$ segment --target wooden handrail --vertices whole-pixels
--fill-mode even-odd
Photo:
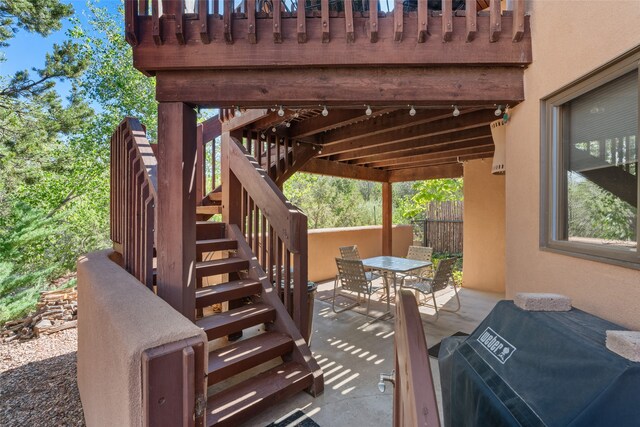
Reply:
[[[125,0],[125,37],[133,47],[139,44],[140,23],[151,15],[152,36],[155,44],[162,45],[167,37],[174,37],[178,44],[185,45],[187,35],[206,45],[217,39],[211,34],[219,32],[217,28],[212,28],[211,22],[222,27],[223,40],[230,44],[234,44],[233,29],[235,20],[248,20],[245,40],[253,45],[263,40],[272,43],[283,43],[283,20],[296,20],[295,33],[285,35],[297,39],[298,43],[307,43],[310,35],[307,31],[307,21],[320,17],[322,31],[318,34],[324,44],[332,41],[329,29],[341,26],[346,29],[346,43],[355,43],[354,18],[366,18],[369,42],[377,43],[379,30],[382,26],[380,20],[391,20],[395,42],[402,42],[406,28],[417,29],[418,43],[427,43],[427,20],[429,16],[440,19],[442,27],[442,42],[452,42],[454,18],[460,15],[452,10],[453,0],[442,0],[441,10],[427,10],[426,1],[418,1],[413,10],[407,10],[401,1],[388,2],[391,8],[386,12],[381,10],[378,0],[354,1],[350,0],[338,1],[319,0],[308,4],[299,0],[284,0],[269,2],[262,0],[245,1],[236,6],[232,0],[201,0],[193,11],[188,9],[186,0]],[[489,8],[490,22],[487,34],[492,43],[499,39],[502,26],[502,13],[499,0],[467,0],[465,8],[472,12],[466,14],[466,41],[471,42],[477,37],[476,11]],[[504,15],[513,23],[510,37],[513,42],[521,41],[525,32],[525,11],[523,0],[514,0],[513,9]],[[172,27],[174,34],[162,32],[165,25],[162,21],[167,19],[176,21]],[[271,19],[271,26],[261,26],[256,23],[256,19]],[[220,23],[207,20],[211,16],[222,18]],[[258,26],[264,31],[272,34],[258,34]],[[195,28],[187,33],[185,26]],[[370,12],[377,9],[377,13]]]
[[[254,201],[263,211],[275,232],[282,240],[292,253],[299,253],[302,249],[296,235],[301,222],[306,223],[307,217],[290,203],[278,187],[269,177],[266,171],[260,167],[256,159],[250,156],[247,151],[236,138],[232,138],[234,143],[229,146],[230,167],[246,191],[250,194]]]
[[[153,255],[155,227],[155,205],[157,197],[157,162],[144,128],[136,118],[124,118],[111,138],[111,148],[110,181],[111,201],[110,210],[111,238],[117,251],[122,255],[124,268],[149,288],[153,288]]]
[[[421,319],[416,300],[412,292],[405,289],[396,294],[395,351],[396,366],[395,375],[394,398],[394,427],[413,426],[419,426],[440,427],[440,421],[426,341]]]

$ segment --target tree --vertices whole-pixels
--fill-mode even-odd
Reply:
[[[405,196],[400,203],[399,208],[404,218],[414,218],[423,213],[430,202],[437,201],[454,201],[463,199],[463,180],[459,178],[455,179],[435,179],[415,182],[413,186],[415,193],[413,196]]]

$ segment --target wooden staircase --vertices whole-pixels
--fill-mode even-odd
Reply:
[[[314,388],[322,380],[319,368],[312,369],[298,361],[305,358],[294,342],[302,337],[284,328],[291,320],[278,299],[264,298],[265,282],[249,276],[251,263],[246,243],[229,236],[227,223],[199,221],[197,225],[197,256],[196,273],[199,284],[207,277],[225,275],[225,281],[211,286],[200,287],[196,292],[196,309],[204,314],[196,320],[196,324],[204,330],[211,343],[207,369],[208,387],[219,389],[218,385],[251,369],[253,375],[229,387],[225,387],[208,396],[206,426],[235,426],[266,408],[291,395],[306,389],[314,395],[318,390]],[[235,341],[225,338],[236,336],[250,327],[253,334],[256,326],[264,324],[264,332]],[[215,304],[229,304],[229,310],[218,313],[211,313],[210,307]],[[256,375],[255,368],[267,362],[274,366]]]

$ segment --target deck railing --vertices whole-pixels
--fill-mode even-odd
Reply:
[[[146,135],[145,129],[136,118],[125,118],[112,135],[111,142],[110,187],[111,195],[110,215],[111,231],[111,239],[114,243],[115,248],[122,256],[124,268],[141,282],[151,289],[153,288],[153,260],[155,225],[155,211],[157,180],[157,161]]]
[[[415,297],[410,290],[401,290],[396,297],[395,350],[395,361],[396,365],[394,391],[394,427],[413,426],[419,426],[440,427],[440,421],[427,348],[422,322]]]
[[[228,223],[237,225],[268,279],[276,288],[284,305],[301,333],[305,335],[308,328],[308,310],[307,279],[308,275],[307,252],[307,217],[289,202],[277,186],[237,139],[223,136],[223,149],[228,151],[222,168],[228,163],[228,171],[223,171],[224,182],[223,186],[228,202]]]
[[[293,32],[285,36],[296,38],[300,44],[316,38],[329,44],[333,33],[345,33],[347,42],[354,43],[358,27],[364,23],[369,40],[373,43],[378,41],[380,28],[391,29],[395,41],[401,41],[410,28],[420,44],[426,42],[431,31],[430,17],[441,16],[441,41],[450,41],[454,32],[454,16],[465,16],[466,41],[472,41],[478,32],[477,11],[487,8],[490,25],[481,29],[488,32],[490,41],[497,41],[502,31],[502,12],[500,0],[443,0],[432,4],[440,7],[434,10],[430,2],[426,0],[403,1],[399,0],[186,0],[125,0],[125,32],[128,42],[135,46],[139,41],[140,17],[148,17],[152,20],[151,31],[154,42],[159,45],[168,37],[175,37],[179,44],[186,44],[188,40],[198,38],[204,44],[212,43],[221,28],[225,43],[234,43],[234,24],[243,21],[242,28],[246,28],[246,38],[251,45],[262,39],[269,39],[276,43],[282,43],[284,31]],[[505,13],[513,16],[510,38],[515,42],[520,41],[525,33],[525,19],[524,0],[511,0],[512,10]],[[170,27],[174,35],[162,34],[166,30],[162,20],[175,20],[175,26]],[[335,25],[345,26],[337,31],[329,30]],[[271,20],[270,25],[259,24],[266,19]],[[316,26],[317,18],[321,20],[319,32]],[[295,25],[285,25],[285,21],[295,21]],[[313,28],[309,27],[310,20],[314,20]]]

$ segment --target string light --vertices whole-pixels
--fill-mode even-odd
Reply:
[[[279,115],[277,116],[283,117],[285,114],[284,110],[282,106],[282,104],[279,109],[277,114]]]
[[[372,110],[370,106],[368,104],[365,112],[365,113],[367,116],[371,116],[372,114]]]
[[[266,136],[264,132],[262,134],[261,132],[261,137],[263,140],[266,139]]]
[[[290,122],[286,122],[285,125],[288,129],[289,128],[291,127],[291,123]]]
[[[454,117],[458,117],[460,115],[460,111],[456,105],[452,106],[454,107],[453,114]]]
[[[413,105],[409,106],[411,107],[409,113],[409,115],[413,117],[414,116],[416,115],[416,111]]]
[[[275,127],[271,127],[273,128],[271,129],[274,134],[277,130],[278,129],[274,126]]]
[[[494,111],[494,115],[496,116],[500,116],[502,113],[502,105],[498,105],[496,110]]]
[[[322,114],[324,117],[328,116],[329,112],[326,106],[326,105],[323,107]]]
[[[241,117],[242,115],[242,113],[239,107],[237,106],[236,105],[234,115],[237,117]]]

